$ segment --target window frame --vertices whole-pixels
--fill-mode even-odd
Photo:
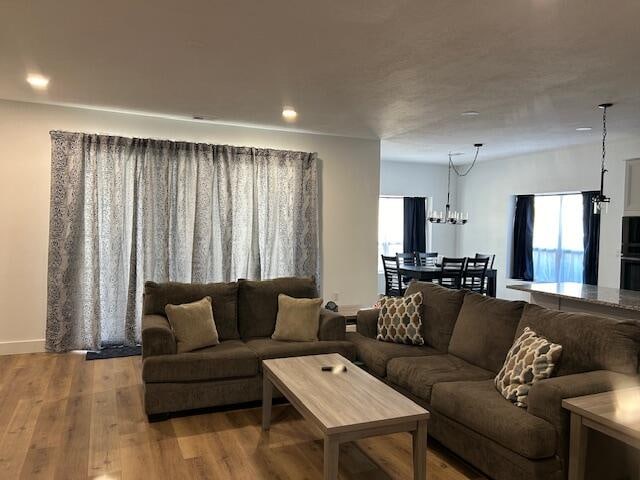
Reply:
[[[414,195],[394,195],[379,194],[378,199],[378,227],[377,250],[377,262],[378,274],[384,274],[380,258],[381,253],[380,232],[380,204],[382,199],[396,199],[403,202],[405,197],[409,197]],[[426,248],[427,252],[432,250],[432,224],[427,220],[425,220],[425,228]],[[425,211],[429,212],[432,205],[432,198],[425,195]],[[402,211],[403,209],[402,217],[404,220],[404,205],[402,205]],[[404,231],[402,231],[402,243],[404,243]],[[394,255],[400,252],[392,252],[388,255]],[[415,195],[416,196],[424,196],[422,195]]]
[[[574,250],[563,247],[564,236],[563,219],[565,218],[563,214],[564,210],[564,198],[570,196],[582,197],[582,192],[560,192],[556,193],[551,193],[533,194],[534,198],[534,202],[541,197],[560,197],[557,214],[558,222],[557,236],[555,239],[555,248],[536,248],[535,241],[536,221],[534,220],[533,232],[532,255],[538,250],[538,252],[545,250],[551,252],[555,252],[555,260],[554,265],[555,278],[551,279],[544,279],[536,278],[536,269],[534,268],[534,282],[549,283],[555,283],[569,281],[577,281],[574,279],[570,280],[566,280],[560,277],[562,269],[564,252],[577,252],[581,251],[584,256],[584,247],[580,250]],[[583,203],[580,221],[581,222],[585,207]],[[583,268],[579,284],[582,283],[582,278],[584,274],[584,266]],[[534,258],[534,266],[536,262]]]

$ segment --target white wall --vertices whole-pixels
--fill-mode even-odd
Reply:
[[[370,304],[376,296],[377,208],[380,148],[379,141],[258,129],[62,107],[0,101],[0,312],[0,353],[42,350],[45,328],[50,175],[50,129],[261,147],[317,152],[321,161],[322,229],[321,238],[323,295],[328,299],[337,292],[341,304]]]
[[[513,221],[512,195],[593,190],[599,190],[600,144],[594,144],[505,159],[478,163],[470,175],[458,180],[458,198],[462,209],[470,211],[470,222],[460,230],[458,238],[458,253],[479,251],[496,253],[496,267],[499,271],[498,286],[498,295],[505,298],[523,298],[522,294],[506,289],[510,267],[511,226]],[[640,140],[609,142],[607,150],[607,166],[609,170],[605,182],[605,191],[612,199],[608,213],[602,216],[599,266],[599,285],[619,288],[621,229],[621,220],[623,212],[624,178],[624,160],[640,157]]]

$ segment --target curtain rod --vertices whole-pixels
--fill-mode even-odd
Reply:
[[[542,193],[520,194],[516,194],[516,196],[524,195],[541,196],[555,196],[572,195],[581,194],[584,192],[580,191],[572,191],[570,192],[552,192]]]
[[[291,154],[318,155],[317,152],[308,152],[297,150],[290,150],[278,148],[264,147],[256,147],[236,145],[221,143],[213,143],[209,142],[171,139],[166,139],[150,137],[146,138],[145,137],[122,135],[111,133],[93,133],[54,129],[49,131],[50,136],[57,135],[78,135],[104,137],[113,139],[130,140],[134,140],[148,142],[169,143],[177,145],[194,145],[212,147],[239,149],[261,151],[268,151],[283,152]]]

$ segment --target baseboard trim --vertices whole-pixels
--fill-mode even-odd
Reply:
[[[34,353],[45,352],[45,339],[38,339],[36,340],[25,340],[6,342],[0,342],[0,355],[18,354],[27,353]]]

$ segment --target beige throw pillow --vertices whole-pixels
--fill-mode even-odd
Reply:
[[[536,381],[551,377],[562,353],[562,346],[554,343],[539,335],[527,326],[521,335],[514,343],[507,355],[504,365],[494,380],[496,387],[504,397],[519,407],[527,407],[528,394],[531,387]]]
[[[278,295],[278,309],[275,328],[272,339],[276,340],[293,341],[318,341],[318,336],[320,313],[322,302],[322,298],[293,298],[283,294]]]
[[[423,295],[421,291],[404,297],[384,297],[379,301],[380,305],[380,311],[377,326],[377,340],[412,345],[424,345],[425,343],[422,333],[422,315]]]
[[[164,309],[175,336],[177,344],[177,353],[183,353],[210,346],[218,345],[219,341],[218,335],[213,316],[211,297],[207,296],[201,300],[195,302],[178,305],[167,304]]]

